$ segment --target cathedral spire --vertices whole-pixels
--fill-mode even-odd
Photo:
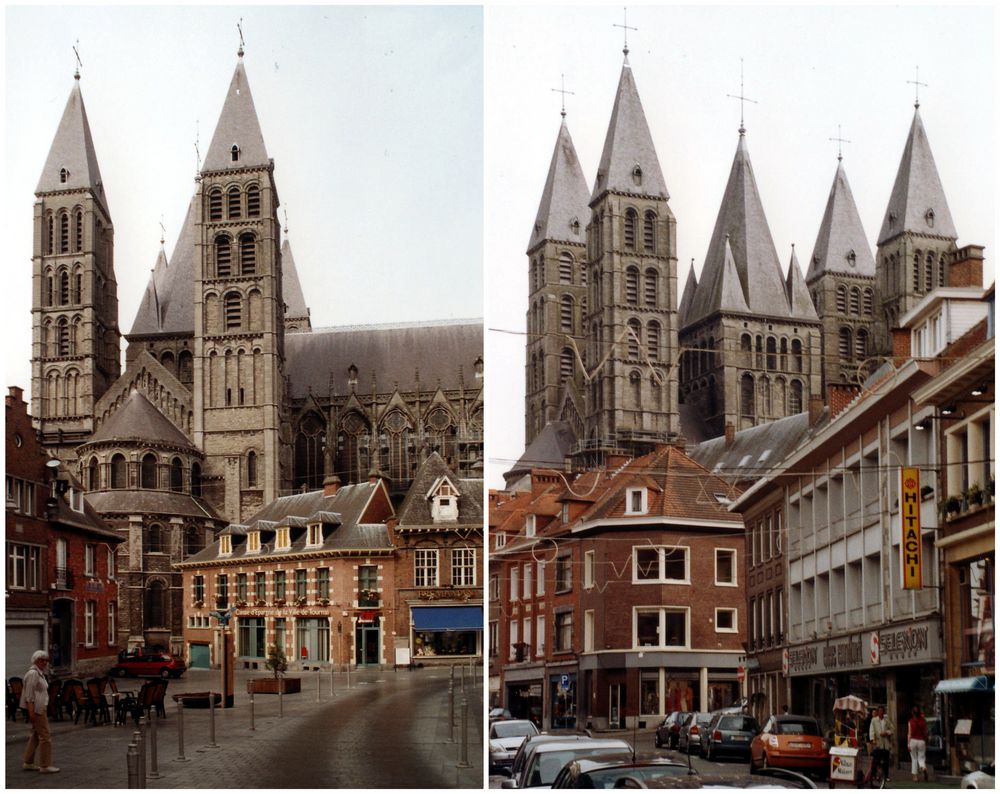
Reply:
[[[791,258],[785,284],[788,303],[790,308],[792,317],[796,319],[815,321],[819,319],[804,280],[796,254],[794,244],[792,244]]]
[[[285,304],[284,318],[286,330],[311,330],[310,313],[303,294],[289,240],[285,238],[281,247],[282,287]]]
[[[948,239],[958,238],[919,111],[916,107],[878,240],[879,246],[902,233],[909,233]]]
[[[77,71],[70,94],[36,189],[36,193],[86,189],[91,191],[106,205],[102,179],[80,86],[79,72]]]
[[[694,260],[692,260],[678,309],[678,321],[680,328],[687,324],[687,316],[696,291],[698,284],[694,269]]]
[[[633,74],[627,60],[623,65],[597,176],[591,198],[591,204],[607,191],[652,196],[669,200],[669,195],[657,156]]]
[[[838,164],[807,272],[806,281],[811,284],[826,272],[875,277],[875,262],[870,249],[840,155],[838,155]]]
[[[529,251],[544,240],[549,239],[583,243],[585,231],[589,195],[584,175],[564,117],[560,127],[528,247]]]
[[[241,47],[238,60],[214,134],[204,160],[203,171],[215,171],[236,168],[267,166],[269,161],[244,66]]]

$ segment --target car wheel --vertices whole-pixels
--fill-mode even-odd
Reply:
[[[758,768],[754,760],[752,749],[749,756],[749,770],[752,775]]]
[[[709,744],[706,750],[705,756],[709,761],[713,761],[715,757],[713,751],[712,746],[713,745]]]
[[[114,677],[118,677],[120,678],[125,676],[125,669],[115,667],[111,672]]]
[[[658,732],[654,736],[654,743],[656,748],[660,748],[663,746],[662,741]]]
[[[761,760],[761,767],[763,768],[768,766],[767,758],[766,753],[762,753]]]
[[[171,671],[167,668],[162,668],[160,671],[160,678],[167,679],[171,677]]]

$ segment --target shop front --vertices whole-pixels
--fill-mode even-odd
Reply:
[[[483,612],[481,606],[433,606],[433,607],[411,607],[412,642],[411,647],[411,661],[424,663],[441,657],[478,656],[482,655]]]
[[[563,729],[574,730],[577,725],[577,673],[573,672],[550,673],[548,674],[550,700],[549,705],[550,725],[551,729]]]
[[[541,664],[533,664],[520,668],[505,668],[503,676],[503,704],[510,712],[513,718],[531,720],[539,729],[543,729],[543,692],[544,670]]]

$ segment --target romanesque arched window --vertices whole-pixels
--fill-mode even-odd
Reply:
[[[216,277],[229,277],[232,273],[232,260],[231,241],[226,235],[220,235],[215,242],[215,253]]]
[[[782,417],[786,416],[787,385],[784,377],[777,377],[775,384],[775,416]]]
[[[839,341],[838,352],[841,359],[846,360],[851,359],[852,343],[851,329],[844,327],[839,330]]]
[[[157,478],[157,460],[155,454],[149,453],[142,457],[140,468],[140,487],[144,489],[155,489],[158,487]]]
[[[564,384],[573,378],[574,372],[574,356],[572,350],[568,348],[563,348],[560,354],[560,384]]]
[[[57,352],[58,356],[65,357],[71,355],[71,339],[69,323],[67,317],[60,317],[56,326],[57,334]]]
[[[836,303],[837,311],[842,315],[847,313],[847,287],[843,285],[837,286],[836,295]]]
[[[938,272],[937,270],[938,277],[937,282],[939,287],[944,287],[946,283],[946,267],[944,254],[942,252],[938,265]]]
[[[231,186],[227,192],[227,219],[236,219],[240,217],[240,189],[236,186]]]
[[[874,296],[872,288],[865,288],[863,295],[863,313],[867,316],[873,316]]]
[[[790,393],[789,406],[790,414],[794,414],[801,413],[803,409],[803,386],[800,380],[792,380],[790,387]]]
[[[755,384],[753,376],[749,373],[745,373],[741,378],[740,387],[740,403],[741,415],[745,417],[753,417],[755,413]]]
[[[183,468],[181,458],[175,457],[171,460],[170,467],[170,490],[180,493],[183,489]]]
[[[779,369],[783,371],[787,370],[787,364],[788,342],[786,338],[782,338],[780,342],[779,365]]]
[[[755,336],[755,366],[758,368],[763,368],[764,364],[763,337],[760,335]]]
[[[655,231],[656,215],[652,210],[647,210],[644,216],[643,238],[644,246],[645,253],[655,253]]]
[[[564,295],[560,300],[560,330],[565,333],[572,333],[573,329],[573,298],[569,295]]]
[[[145,528],[145,538],[146,542],[144,551],[147,553],[161,553],[164,549],[163,527],[158,523],[152,523]]]
[[[180,381],[185,384],[193,382],[193,357],[191,352],[187,350],[182,350],[178,356],[178,376]]]
[[[912,280],[914,292],[920,293],[922,284],[920,275],[921,259],[921,252],[917,250],[914,254],[912,268]]]
[[[204,532],[196,526],[189,526],[185,529],[184,542],[184,550],[185,556],[190,556],[200,551],[204,546]]]
[[[238,330],[242,329],[242,298],[238,292],[233,291],[228,293],[224,296],[224,326],[227,331]]]
[[[858,329],[855,338],[855,356],[858,360],[862,360],[867,357],[868,347],[868,332],[864,329]]]
[[[927,255],[925,266],[925,291],[928,292],[932,291],[935,285],[934,270],[934,255],[930,251]]]
[[[559,283],[565,285],[572,284],[573,264],[573,257],[567,252],[562,252],[559,257]]]
[[[630,319],[628,322],[629,333],[627,335],[627,344],[628,356],[630,360],[637,360],[639,357],[639,352],[641,344],[641,323],[636,319]]]
[[[775,370],[777,367],[777,342],[776,338],[772,336],[768,336],[766,340],[766,368],[769,370]]]
[[[247,200],[247,217],[254,218],[260,217],[261,208],[260,199],[260,187],[254,183],[248,186],[246,194]]]
[[[803,372],[803,352],[801,340],[794,338],[791,343],[792,362],[794,371],[799,373]]]
[[[79,252],[83,250],[83,211],[78,209],[75,213],[74,251]]]
[[[631,266],[625,270],[625,300],[628,305],[633,306],[638,306],[639,282],[639,271],[637,267]]]
[[[244,276],[256,274],[256,242],[252,233],[244,233],[239,237],[240,245],[240,274]]]
[[[55,240],[55,222],[54,215],[50,212],[49,212],[46,219],[47,225],[47,244],[46,253],[50,255],[56,253]]]
[[[630,393],[633,407],[638,408],[642,407],[642,379],[639,370],[632,370],[629,375]]]
[[[646,334],[647,356],[652,361],[659,361],[660,334],[660,326],[659,322],[655,320],[651,320],[647,325]]]
[[[111,458],[111,488],[116,489],[122,489],[128,487],[127,463],[124,455],[117,453]]]
[[[770,379],[766,375],[761,378],[759,383],[759,387],[761,399],[760,402],[762,417],[772,417],[772,395]]]
[[[196,462],[192,462],[191,471],[190,475],[191,479],[191,492],[192,496],[200,498],[203,495],[202,490],[202,477],[200,464]]]
[[[65,211],[60,214],[60,245],[59,247],[60,253],[68,253],[70,249],[69,215]]]
[[[246,474],[246,484],[248,488],[258,488],[258,462],[257,453],[253,450],[249,450],[246,454],[245,458]]]
[[[165,628],[166,615],[165,590],[162,582],[157,580],[150,583],[147,587],[145,595],[144,628],[148,629],[157,628]]]
[[[656,308],[658,300],[658,272],[653,268],[648,268],[644,274],[644,302],[647,307]]]
[[[63,270],[59,276],[59,305],[68,305],[70,302],[70,277],[67,271]]]
[[[630,208],[626,210],[624,217],[624,245],[626,250],[630,251],[634,251],[636,247],[636,229],[638,217],[634,209]]]
[[[223,214],[223,192],[221,187],[215,187],[210,190],[208,198],[209,200],[209,206],[208,217],[210,221],[217,221],[222,220]]]
[[[752,363],[752,339],[749,334],[743,333],[740,338],[740,350],[742,354],[740,362],[741,365],[749,367]]]
[[[45,277],[43,299],[43,305],[48,306],[53,306],[55,299],[55,279],[51,272]]]
[[[89,462],[87,473],[87,487],[89,491],[95,491],[100,488],[99,465],[96,456],[92,456]]]
[[[850,295],[850,312],[852,315],[856,315],[860,314],[860,308],[861,296],[859,287],[856,286],[851,288]]]

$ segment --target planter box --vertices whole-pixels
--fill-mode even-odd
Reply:
[[[205,709],[209,708],[209,699],[210,693],[206,692],[194,692],[190,693],[178,693],[173,695],[173,700],[183,702],[185,708],[198,708]],[[221,692],[211,693],[217,708],[221,704],[222,698]]]
[[[259,678],[251,679],[247,681],[247,693],[253,692],[257,694],[278,694],[280,685],[282,694],[297,693],[301,691],[301,679],[297,677],[283,677],[277,679],[273,677]]]

